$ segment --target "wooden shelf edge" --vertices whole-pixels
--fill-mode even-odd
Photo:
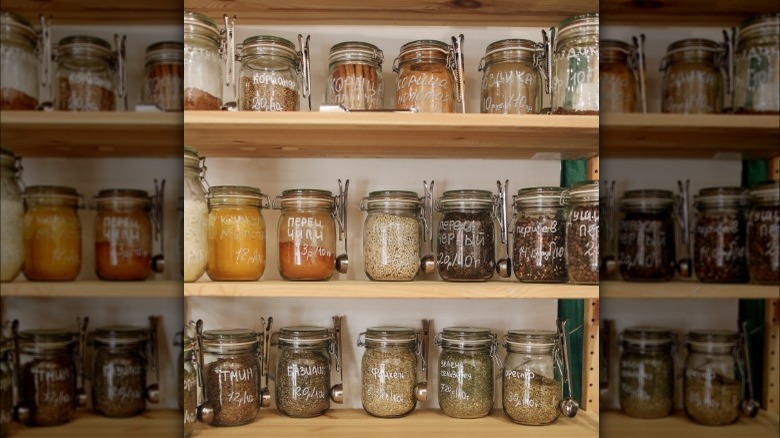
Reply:
[[[600,411],[600,430],[603,436],[630,436],[634,438],[657,438],[661,436],[668,438],[684,438],[704,436],[711,438],[749,437],[754,438],[776,438],[780,429],[780,418],[777,413],[762,410],[757,417],[751,419],[743,416],[734,424],[716,427],[700,425],[687,418],[684,412],[678,410],[671,416],[655,419],[640,419],[628,416],[618,411]]]
[[[124,25],[176,25],[181,26],[182,15],[180,1],[135,0],[131,2],[120,0],[103,0],[99,2],[89,2],[81,0],[52,0],[40,1],[18,0],[3,0],[3,10],[11,11],[24,16],[35,23],[39,14],[52,15],[54,25],[72,24],[83,25],[101,24]]]
[[[600,297],[607,299],[761,299],[778,298],[778,285],[741,284],[727,284],[705,283],[694,281],[677,281],[649,283],[609,280],[600,282]]]
[[[179,411],[162,409],[151,409],[138,416],[126,418],[109,418],[98,415],[90,411],[78,411],[73,419],[66,424],[50,427],[25,427],[16,422],[12,422],[10,437],[29,438],[71,437],[90,438],[106,437],[117,438],[160,437],[178,437],[181,430],[182,415]]]
[[[165,280],[159,281],[151,280],[135,282],[119,282],[90,280],[67,282],[31,282],[18,280],[13,282],[0,283],[0,296],[7,297],[54,298],[182,298],[182,282],[175,280]]]

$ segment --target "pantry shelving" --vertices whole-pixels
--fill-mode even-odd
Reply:
[[[10,436],[30,438],[48,438],[54,436],[63,437],[98,438],[110,437],[115,438],[135,438],[139,436],[158,437],[170,437],[177,436],[181,431],[182,414],[178,411],[168,410],[149,410],[140,416],[125,418],[108,418],[89,412],[80,412],[68,423],[58,426],[54,430],[50,427],[25,427],[16,423],[12,423]]]
[[[4,297],[77,298],[181,298],[181,282],[173,280],[133,282],[113,282],[90,280],[86,280],[70,282],[31,282],[19,280],[12,282],[0,284],[0,293]]]
[[[703,283],[696,281],[646,282],[637,282],[613,281],[600,281],[599,292],[601,298],[609,299],[613,298],[618,299],[771,299],[778,297],[778,285],[772,285]]]
[[[738,2],[727,0],[640,0],[633,1],[618,0],[601,0],[598,5],[602,18],[601,25],[607,25],[626,26],[630,25],[703,27],[708,26],[733,26],[743,19],[756,14],[773,12],[777,12],[777,2],[773,0],[757,0],[749,2]]]
[[[767,438],[779,436],[778,413],[763,411],[755,418],[741,417],[735,424],[717,427],[709,427],[696,424],[686,417],[684,412],[678,411],[671,416],[654,419],[637,419],[615,411],[602,411],[600,415],[601,433],[605,436],[614,436],[618,437],[629,436],[636,438],[656,438],[660,436],[671,438],[681,438],[697,436],[706,436],[710,438],[729,438],[736,437]]]
[[[53,0],[39,1],[17,0],[3,0],[3,9],[32,18],[42,14],[53,16],[56,24],[76,24],[81,25],[88,24],[103,25],[107,24],[118,25],[139,25],[172,24],[180,25],[181,15],[181,2],[168,0],[135,0],[131,2],[120,0],[105,0],[98,2],[93,2],[86,0]]]

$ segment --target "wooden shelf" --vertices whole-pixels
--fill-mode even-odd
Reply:
[[[574,419],[562,417],[551,425],[534,427],[518,425],[507,419],[501,410],[495,410],[490,416],[479,419],[460,420],[447,417],[438,410],[428,409],[417,410],[406,417],[394,419],[381,419],[370,416],[362,410],[332,409],[326,415],[307,419],[295,419],[287,417],[277,411],[262,411],[254,423],[238,427],[210,427],[199,425],[194,435],[199,438],[226,437],[271,436],[276,438],[314,436],[322,438],[331,437],[335,438],[371,436],[376,438],[385,437],[473,437],[482,436],[515,438],[524,434],[530,434],[535,437],[580,437],[597,438],[599,434],[599,415],[581,410]]]
[[[186,111],[184,115],[184,144],[196,147],[201,155],[209,157],[323,157],[510,158],[568,159],[585,158],[598,154],[599,116],[508,115],[476,114],[350,113],[291,112],[283,113]]]
[[[68,282],[31,282],[18,280],[10,283],[0,283],[0,294],[4,297],[94,298],[182,298],[182,282],[173,280],[161,281],[117,282],[92,280]]]
[[[2,111],[0,115],[0,134],[4,146],[12,148],[16,155],[24,157],[61,157],[84,158],[142,157],[181,157],[182,113],[108,112],[54,112],[32,111]]]
[[[71,421],[62,425],[51,427],[25,427],[16,422],[12,423],[10,436],[14,438],[43,438],[62,437],[101,438],[178,437],[181,432],[182,414],[177,411],[169,410],[148,410],[143,415],[129,418],[108,418],[89,412],[78,412]]]
[[[3,0],[3,10],[15,12],[35,22],[39,14],[49,15],[53,16],[53,24],[125,24],[136,25],[175,24],[181,26],[182,15],[181,0],[135,0],[131,1],[117,0],[102,0],[98,2],[87,0],[49,0],[41,1],[19,0]]]
[[[516,298],[565,299],[578,299],[599,298],[599,287],[595,285],[541,284],[521,283],[514,281],[493,281],[482,283],[460,283],[439,281],[385,282],[361,281],[334,281],[314,282],[262,281],[254,282],[222,282],[202,281],[184,284],[184,295],[191,297],[257,297],[280,298],[316,298],[377,299],[381,298],[408,299],[428,298],[433,299],[502,299]]]
[[[646,283],[640,282],[612,281],[601,281],[599,288],[600,298],[635,299],[770,299],[778,297],[778,285],[730,284],[703,283],[698,281],[679,281]]]
[[[600,433],[605,437],[659,438],[687,438],[696,437],[719,438],[749,437],[754,438],[776,438],[780,429],[778,423],[778,414],[763,411],[755,418],[742,417],[735,423],[730,425],[717,427],[700,425],[687,418],[683,412],[677,412],[672,416],[656,419],[639,419],[627,416],[619,412],[611,411],[601,411],[600,416]]]
[[[623,0],[600,0],[599,5],[601,16],[601,25],[618,25],[627,26],[632,25],[655,26],[728,26],[738,26],[742,20],[750,16],[763,13],[778,12],[777,0],[754,0],[747,2],[728,0],[638,0],[633,1]]]
[[[752,115],[689,115],[653,113],[647,114],[625,114],[612,113],[600,115],[600,157],[608,158],[759,158],[777,155],[780,148],[780,117],[773,115],[766,116]]]
[[[228,2],[209,0],[184,0],[184,10],[200,12],[215,18],[225,14],[238,16],[238,24],[292,24],[301,26],[317,24],[423,25],[468,26],[486,25],[493,26],[538,26],[547,27],[558,24],[563,18],[589,12],[598,12],[599,0],[584,0],[580,1],[562,0],[536,1],[531,2],[520,0],[498,0],[487,2],[471,0],[458,1],[446,0],[430,0],[423,2],[412,0],[399,0],[366,2],[353,0],[342,1],[326,0],[290,0],[283,2],[271,0],[236,0]]]

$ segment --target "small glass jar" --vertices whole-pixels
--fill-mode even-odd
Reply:
[[[285,280],[327,280],[333,275],[335,267],[336,236],[335,211],[335,199],[330,191],[311,189],[293,189],[283,191],[282,196],[276,198],[274,208],[282,208],[278,225],[279,257],[279,273]]]
[[[676,256],[675,223],[673,215],[674,197],[672,192],[663,190],[627,190],[620,202],[621,217],[618,233],[618,268],[623,279],[629,281],[668,281],[674,277],[676,265]]]
[[[38,55],[37,50],[38,36],[34,27],[26,18],[11,12],[1,11],[0,16],[0,110],[34,110],[38,107],[39,67]]]
[[[776,181],[755,186],[750,190],[751,208],[747,225],[747,259],[751,282],[769,284],[780,284],[780,182]]]
[[[107,417],[127,417],[141,414],[146,409],[146,352],[148,337],[145,328],[129,326],[107,326],[97,328],[94,333],[94,356],[92,380],[92,405],[96,412]]]
[[[24,219],[24,258],[23,273],[29,281],[68,281],[76,279],[81,269],[81,227],[77,210],[82,204],[81,197],[74,188],[58,186],[29,186],[25,194],[26,209]]]
[[[296,418],[305,418],[323,415],[330,407],[330,370],[332,342],[333,338],[327,328],[312,326],[295,326],[283,328],[273,336],[272,343],[278,345],[279,351],[277,359],[275,390],[277,408],[285,415]]]
[[[565,255],[566,233],[566,209],[564,201],[565,189],[558,187],[538,187],[519,190],[514,199],[514,208],[513,257],[512,264],[516,278],[524,282],[568,282]]]
[[[437,263],[438,273],[444,281],[485,281],[492,278],[496,266],[495,249],[495,229],[494,216],[495,200],[491,191],[477,190],[452,190],[444,192],[442,197],[437,200],[437,210],[442,212],[438,228]]]
[[[499,362],[496,336],[488,328],[466,327],[448,327],[436,336],[436,345],[441,346],[442,351],[439,357],[439,379],[438,402],[443,414],[456,418],[480,418],[490,414],[494,403],[494,360]]]
[[[730,283],[739,283],[748,281],[746,249],[746,217],[747,191],[739,187],[714,187],[701,189],[694,202],[698,215],[694,228],[694,267],[697,278],[703,282]]]
[[[543,48],[538,44],[532,41],[523,39],[507,39],[493,42],[487,46],[485,55],[480,62],[479,71],[483,71],[481,90],[480,113],[503,114],[536,114],[541,112],[544,82],[541,70],[541,63]]]
[[[68,422],[76,412],[76,388],[75,339],[73,333],[58,329],[39,329],[19,332],[20,348],[20,399],[30,409],[29,418],[26,424],[34,426],[52,426]]]
[[[217,329],[203,332],[205,398],[213,408],[213,419],[210,424],[216,426],[237,426],[252,422],[259,411],[261,399],[260,394],[260,369],[261,361],[258,349],[258,336],[254,331],[247,329]]]
[[[21,271],[24,259],[24,245],[23,241],[24,219],[24,210],[21,186],[21,164],[10,149],[0,148],[0,281],[4,282],[13,281]]]
[[[196,341],[189,336],[186,328],[183,335],[183,358],[181,366],[183,383],[182,388],[183,430],[184,438],[188,438],[192,436],[197,422],[197,394],[198,390],[197,359],[195,349]]]
[[[567,18],[561,22],[554,45],[555,49],[552,58],[552,110],[554,114],[599,114],[599,13],[591,13]]]
[[[13,394],[14,390],[13,386],[12,359],[11,350],[12,352],[12,345],[11,340],[1,336],[0,341],[0,437],[4,438],[9,434],[13,417]]]
[[[546,425],[555,422],[560,414],[560,405],[563,395],[563,388],[560,365],[562,363],[560,346],[557,340],[558,336],[555,331],[535,330],[510,330],[503,339],[502,344],[507,350],[503,374],[503,411],[513,422],[526,425]]]
[[[666,55],[662,60],[660,69],[663,74],[662,83],[662,113],[720,113],[723,105],[724,79],[722,72],[722,65],[723,51],[716,42],[705,39],[694,38],[677,41],[668,47]]]
[[[599,279],[599,185],[598,181],[586,181],[576,184],[570,189],[569,196],[570,205],[567,222],[566,239],[566,259],[569,278],[572,283],[591,284],[597,284]]]
[[[738,337],[736,332],[715,330],[697,330],[689,332],[686,342],[688,353],[685,364],[684,381],[684,407],[688,416],[698,423],[715,426],[729,424],[738,420],[741,411],[740,407],[743,399],[743,380],[736,346]]]
[[[184,46],[181,42],[158,42],[147,47],[145,57],[145,76],[144,89],[142,101],[149,105],[156,105],[164,111],[179,111],[183,110]]]
[[[637,93],[636,79],[632,68],[632,50],[630,45],[624,42],[615,40],[602,40],[600,44],[600,69],[599,73],[600,93],[600,108],[606,112],[629,113],[636,111]]]
[[[239,84],[239,109],[247,111],[299,111],[300,68],[299,59],[293,43],[283,38],[272,36],[260,35],[244,39],[241,54],[241,66]]]
[[[97,276],[103,280],[145,280],[151,272],[152,246],[152,224],[149,216],[150,200],[147,192],[133,189],[109,189],[100,191],[96,198],[97,214],[95,225],[95,259]]]
[[[326,103],[332,105],[340,105],[349,110],[370,110],[383,109],[384,93],[384,84],[382,72],[383,52],[375,45],[363,42],[350,41],[337,44],[330,48],[328,81],[326,85]]]
[[[676,351],[676,338],[670,330],[656,327],[628,327],[621,334],[623,351],[620,357],[619,394],[622,411],[629,416],[641,418],[657,418],[670,415],[674,406],[674,383],[675,373],[674,358]]]
[[[183,276],[185,282],[193,282],[198,280],[206,271],[208,252],[208,234],[209,212],[204,185],[206,169],[195,148],[184,146],[184,204],[183,229],[184,271]]]
[[[748,18],[741,24],[738,34],[737,44],[734,54],[734,111],[740,113],[779,114],[780,108],[780,13],[771,13]]]
[[[223,102],[223,62],[221,54],[221,45],[226,43],[216,23],[210,17],[194,12],[184,11],[184,77],[183,81],[184,105],[184,110],[220,110]]]
[[[258,280],[264,272],[266,260],[265,231],[265,223],[261,209],[269,207],[268,197],[257,188],[242,186],[211,186],[208,196],[209,215],[208,236],[208,260],[207,273],[213,281],[238,280]]]
[[[454,113],[454,103],[456,99],[456,89],[455,80],[450,65],[452,65],[449,45],[441,41],[429,40],[420,40],[407,43],[401,47],[399,56],[395,60],[393,70],[397,73],[396,110],[415,110],[419,112],[446,113]]]
[[[360,209],[368,212],[363,229],[363,252],[365,273],[369,279],[377,281],[409,281],[414,279],[420,267],[420,247],[422,234],[420,216],[421,201],[416,192],[404,191],[374,191],[361,201]]]
[[[109,43],[102,39],[96,37],[83,35],[77,35],[64,38],[59,42],[57,58],[55,109],[61,111],[112,111],[116,109],[116,56]]]
[[[362,407],[372,416],[383,418],[403,417],[411,413],[416,407],[416,393],[419,346],[417,332],[411,328],[388,326],[371,327],[359,335],[357,345],[365,348],[361,363]],[[364,336],[365,341],[360,340]]]

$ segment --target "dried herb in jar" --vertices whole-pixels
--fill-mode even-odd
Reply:
[[[489,350],[457,352],[459,351],[443,350],[439,359],[439,404],[444,414],[457,418],[477,418],[487,416],[493,407],[494,396],[493,362]]]
[[[543,425],[552,423],[557,419],[560,413],[559,408],[562,396],[562,386],[560,382],[522,369],[515,370],[505,370],[505,377],[503,381],[504,401],[503,411],[516,423],[531,425]],[[507,377],[507,373],[519,373],[519,376]]]
[[[299,349],[290,347],[279,349],[276,383],[276,403],[279,410],[286,415],[293,417],[312,417],[320,415],[330,408],[330,364],[329,359],[323,351]]]
[[[254,355],[237,355],[232,357],[218,358],[213,362],[206,364],[205,371],[206,398],[214,408],[213,425],[241,425],[251,422],[256,416],[260,407],[259,392],[259,371],[257,359]]]
[[[673,407],[674,401],[674,365],[672,357],[667,353],[641,353],[625,351],[622,355],[620,361],[620,402],[622,410],[630,416],[642,418],[655,418],[669,415]]]
[[[92,384],[92,400],[95,410],[100,414],[111,417],[123,417],[137,415],[145,410],[145,365],[142,357],[122,352],[115,353],[103,353],[96,362],[96,369]]]
[[[740,414],[740,402],[742,398],[742,388],[739,381],[723,376],[712,371],[703,372],[695,371],[686,371],[684,393],[685,411],[696,422],[708,425],[722,425],[729,424],[737,420]]]
[[[361,376],[362,392],[362,404],[365,410],[371,415],[385,418],[398,417],[406,415],[413,411],[416,405],[416,398],[415,391],[417,380],[417,358],[413,349],[406,346],[400,346],[371,348],[367,347],[362,358]]]

